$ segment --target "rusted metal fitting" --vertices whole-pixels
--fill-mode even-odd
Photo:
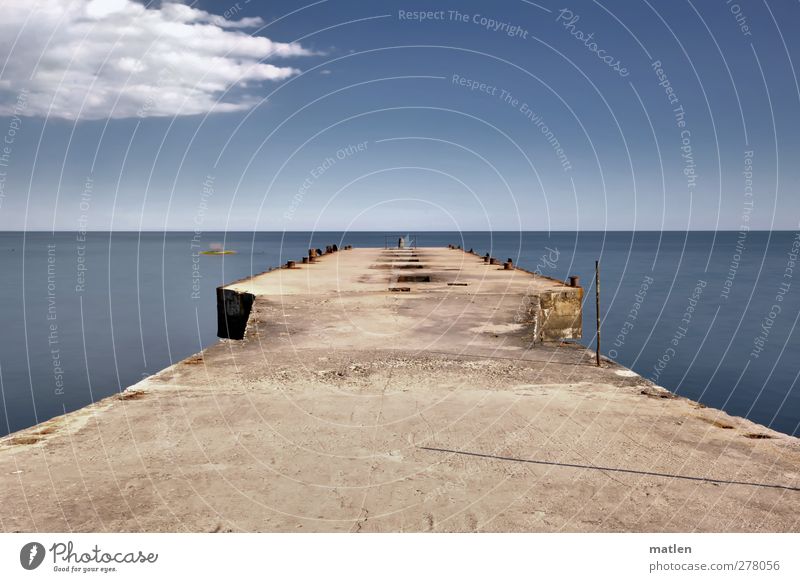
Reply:
[[[570,276],[569,279],[569,286],[574,287],[578,287],[580,284],[580,277],[578,276]]]

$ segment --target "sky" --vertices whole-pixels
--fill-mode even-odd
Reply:
[[[261,1],[136,2],[132,0],[0,0],[0,230],[619,230],[797,229],[799,220],[800,89],[794,64],[800,62],[800,4],[792,2],[674,1],[400,1],[365,2],[333,0],[311,2]]]

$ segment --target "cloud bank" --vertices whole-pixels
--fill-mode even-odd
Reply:
[[[299,44],[274,42],[264,36],[252,36],[242,31],[264,25],[261,18],[228,19],[182,4],[169,2],[150,8],[130,0],[4,0],[0,29],[0,115],[11,115],[20,92],[27,91],[26,115],[76,119],[92,119],[188,115],[246,110],[259,100],[251,91],[263,82],[283,80],[300,72],[294,67],[277,65],[263,61],[314,54]]]

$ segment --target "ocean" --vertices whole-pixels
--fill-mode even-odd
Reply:
[[[597,258],[601,266],[601,352],[677,394],[796,436],[800,423],[800,333],[796,330],[800,311],[800,271],[797,263],[800,235],[788,232],[586,232],[458,232],[388,233],[389,241],[409,233],[419,246],[461,245],[561,280],[577,274],[585,290],[583,344],[595,347],[594,265]],[[226,232],[88,232],[0,232],[0,397],[0,435],[16,431],[106,397],[216,342],[216,287],[304,256],[308,248],[328,245],[384,246],[385,232]],[[237,252],[229,255],[197,254],[217,244]]]

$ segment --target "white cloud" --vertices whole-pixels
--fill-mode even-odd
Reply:
[[[283,80],[299,72],[296,68],[263,62],[267,59],[307,56],[313,53],[299,44],[274,42],[265,37],[246,34],[241,29],[263,26],[263,21],[256,17],[231,20],[182,4],[166,2],[153,9],[130,0],[4,0],[0,24],[0,66],[5,65],[0,74],[0,115],[12,114],[20,90],[28,90],[26,115],[88,119],[188,115],[217,111],[235,111],[251,108],[257,99],[243,92],[262,82]]]

